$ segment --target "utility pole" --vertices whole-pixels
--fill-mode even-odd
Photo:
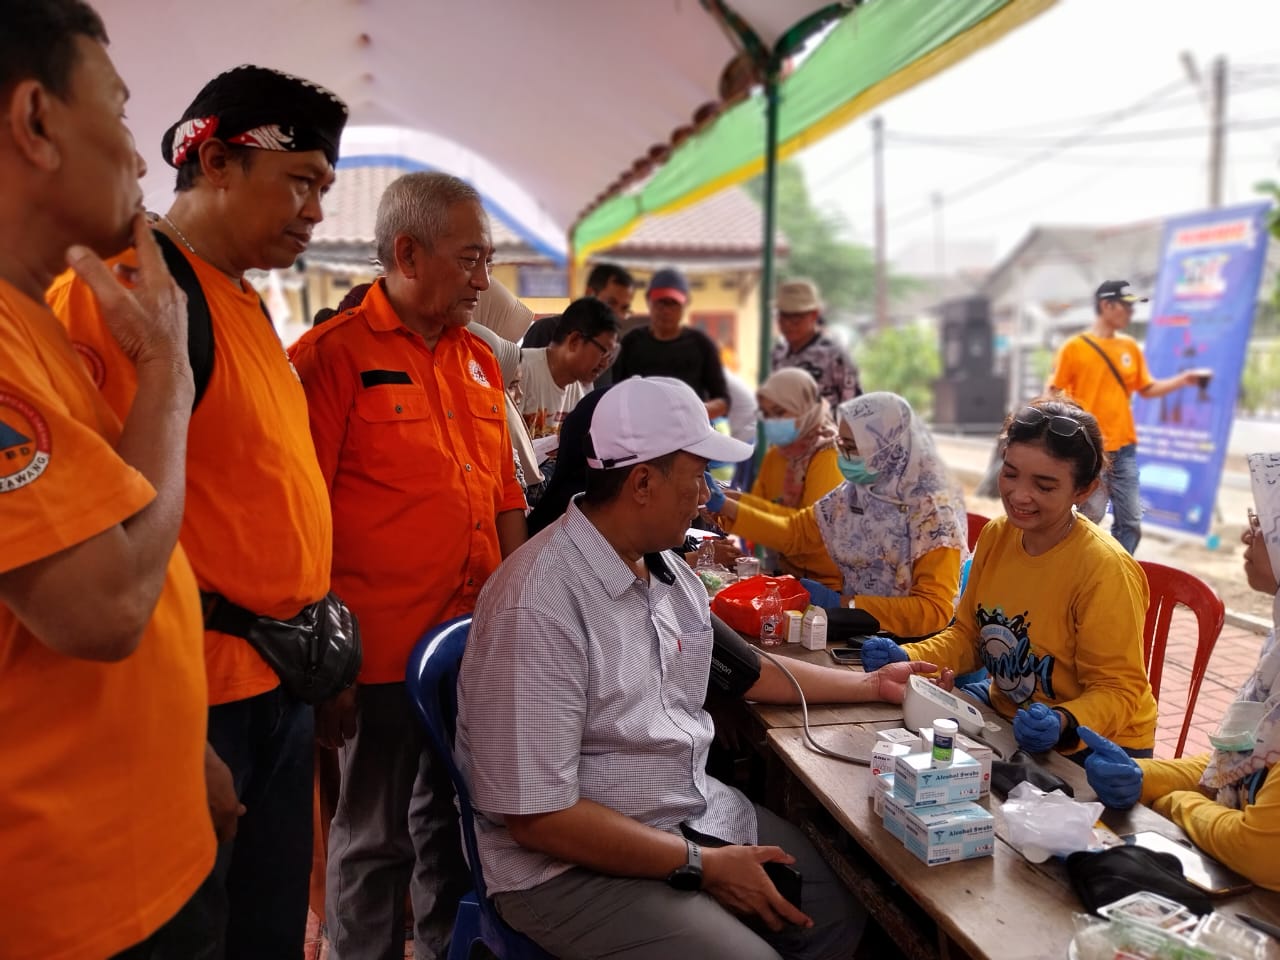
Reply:
[[[945,253],[943,227],[943,195],[936,191],[930,194],[930,199],[933,210],[934,226],[934,272],[940,283],[945,271]]]
[[[1222,183],[1224,170],[1227,90],[1228,80],[1227,62],[1224,56],[1216,57],[1211,66],[1210,89],[1206,90],[1204,80],[1194,57],[1188,50],[1180,53],[1180,60],[1190,82],[1197,90],[1208,115],[1209,125],[1208,202],[1210,209],[1222,206]]]
[[[1218,208],[1222,206],[1222,186],[1225,149],[1225,126],[1227,75],[1227,64],[1225,56],[1219,56],[1214,60],[1212,75],[1212,90],[1210,102],[1210,127],[1209,202],[1211,208]]]
[[[887,295],[886,257],[886,232],[884,198],[883,143],[883,119],[877,115],[870,120],[873,137],[875,261],[875,315],[877,328],[883,330],[889,326]]]

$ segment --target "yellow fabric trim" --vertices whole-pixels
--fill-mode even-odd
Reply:
[[[776,155],[779,161],[831,134],[860,115],[957,63],[1054,6],[1058,0],[1012,0],[1006,5],[958,36],[934,49],[902,69],[868,88],[801,132],[779,144]],[[708,182],[668,204],[642,213],[625,226],[573,253],[579,264],[592,254],[620,242],[636,229],[646,216],[657,216],[679,211],[731,186],[738,184],[763,171],[765,159],[761,156]]]
[[[779,157],[814,143],[876,106],[952,66],[1049,9],[1058,0],[1012,0],[1006,5],[966,31],[927,53],[902,69],[875,84],[779,146]]]

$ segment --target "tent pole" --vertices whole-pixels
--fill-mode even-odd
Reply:
[[[779,96],[779,71],[772,67],[766,74],[764,86],[766,132],[765,141],[763,183],[763,252],[759,291],[760,308],[759,333],[758,383],[762,383],[770,373],[770,358],[772,335],[772,298],[774,287],[774,263],[776,220],[776,180]],[[762,431],[757,437],[755,457],[757,472],[766,451]]]

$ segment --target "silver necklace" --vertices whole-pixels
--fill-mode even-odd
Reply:
[[[170,227],[175,233],[179,239],[193,255],[199,256],[194,247],[182,231],[170,217],[167,213],[160,216]]]

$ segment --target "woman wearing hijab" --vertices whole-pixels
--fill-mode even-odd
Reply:
[[[837,408],[837,463],[844,482],[812,506],[780,512],[758,511],[749,500],[730,501],[714,489],[707,507],[724,529],[789,556],[825,548],[838,569],[842,580],[840,594],[818,583],[805,583],[814,602],[823,606],[855,606],[877,618],[881,629],[901,637],[925,636],[942,629],[951,619],[959,586],[960,568],[967,551],[966,517],[962,497],[939,458],[932,436],[901,396],[877,391],[846,401]]]
[[[1239,691],[1222,728],[1210,738],[1216,748],[1211,753],[1176,759],[1131,759],[1122,748],[1086,727],[1079,728],[1081,739],[1093,750],[1084,763],[1090,786],[1105,805],[1124,810],[1141,801],[1182,828],[1197,847],[1261,887],[1280,891],[1280,859],[1275,854],[1280,838],[1280,775],[1269,775],[1280,760],[1280,649],[1275,635],[1280,623],[1280,600],[1276,578],[1262,533],[1251,529],[1243,533],[1245,574],[1250,587],[1273,597],[1273,629],[1262,645],[1257,665]],[[1275,529],[1280,517],[1272,517],[1267,529]]]
[[[468,331],[488,343],[498,361],[504,382],[506,419],[515,457],[517,476],[527,495],[541,485],[544,479],[538,465],[538,458],[519,408],[520,386],[520,348],[514,343],[497,334],[490,328],[473,321],[467,327]]]
[[[821,397],[818,384],[806,370],[791,368],[774,372],[757,391],[762,430],[767,450],[750,493],[727,491],[725,495],[761,514],[788,516],[798,509],[811,506],[845,481],[838,468],[836,448],[837,430],[828,402]],[[820,541],[812,548],[775,556],[781,572],[801,578],[809,578],[838,592],[842,584],[842,575]]]

